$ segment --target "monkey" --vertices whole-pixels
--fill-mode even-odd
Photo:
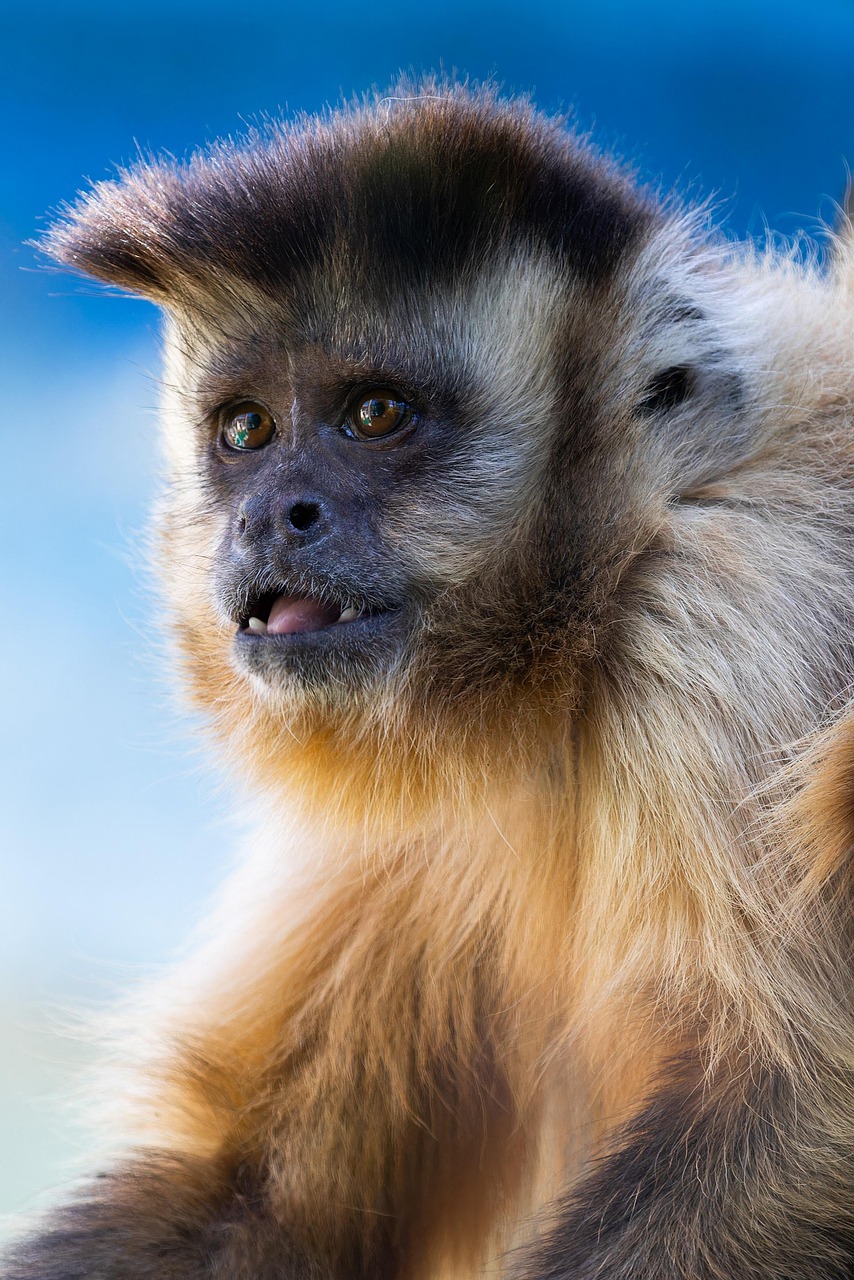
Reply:
[[[567,125],[489,87],[422,82],[175,160],[147,159],[85,193],[56,220],[42,245],[55,262],[156,302],[164,314],[163,489],[155,515],[154,552],[176,677],[252,802],[257,828],[194,950],[130,1003],[98,1099],[114,1140],[91,1177],[5,1256],[4,1280],[467,1280],[840,1280],[854,1275],[854,1023],[851,847],[854,842],[854,237],[841,227],[831,258],[732,243],[697,209],[654,190]]]

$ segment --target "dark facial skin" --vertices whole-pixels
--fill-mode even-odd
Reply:
[[[221,604],[236,624],[235,653],[240,666],[270,679],[287,672],[313,684],[346,674],[348,680],[387,671],[405,645],[421,607],[438,587],[423,580],[394,530],[405,523],[406,498],[418,487],[433,484],[462,440],[460,414],[451,397],[386,367],[354,368],[313,349],[289,359],[289,377],[280,376],[284,358],[271,358],[229,380],[240,392],[207,413],[210,437],[204,466],[218,505],[228,509],[228,529],[217,554],[217,583]],[[289,614],[286,622],[263,631],[272,609]]]

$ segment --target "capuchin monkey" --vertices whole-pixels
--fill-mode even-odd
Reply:
[[[254,788],[258,830],[191,958],[134,1002],[99,1099],[120,1139],[77,1193],[6,1257],[4,1280],[678,1280],[842,1280],[854,1276],[853,720],[847,712],[854,668],[854,240],[842,232],[827,264],[729,242],[707,231],[704,214],[661,199],[556,121],[487,90],[429,84],[174,161],[143,163],[82,197],[48,233],[44,248],[60,263],[156,301],[166,316],[162,430],[167,470],[155,547],[177,672],[240,784]]]

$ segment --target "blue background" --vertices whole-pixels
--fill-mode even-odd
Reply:
[[[4,155],[0,171],[0,364],[2,387],[0,535],[3,624],[0,628],[0,1036],[0,1211],[21,1208],[58,1181],[77,1142],[58,1104],[90,1051],[62,1033],[70,1008],[96,1004],[174,951],[228,864],[237,836],[215,761],[195,753],[187,721],[174,710],[156,652],[138,537],[154,483],[153,416],[158,361],[157,316],[150,304],[116,296],[44,268],[24,242],[44,225],[46,212],[142,150],[185,152],[262,115],[308,110],[392,81],[399,70],[450,69],[532,93],[545,110],[572,107],[597,140],[636,161],[644,178],[699,195],[717,194],[721,217],[738,236],[819,228],[844,190],[846,157],[854,160],[854,5],[851,0],[700,2],[492,3],[267,5],[181,2],[140,6],[130,1],[117,16],[112,4],[27,5],[0,18],[0,102]]]

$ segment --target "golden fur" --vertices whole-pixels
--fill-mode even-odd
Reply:
[[[381,1277],[460,1280],[480,1274],[647,1280],[842,1280],[854,1265],[854,1045],[851,996],[854,721],[847,712],[854,661],[854,451],[854,246],[842,237],[832,267],[715,241],[694,216],[633,200],[625,178],[594,157],[589,171],[627,203],[627,230],[601,278],[527,239],[411,297],[388,284],[365,299],[338,245],[295,291],[298,304],[230,260],[196,269],[157,201],[204,193],[214,170],[140,172],[93,194],[50,244],[61,259],[154,296],[169,312],[164,431],[168,470],[156,548],[182,681],[258,802],[259,828],[194,953],[135,1006],[121,1042],[117,1112],[124,1138],[113,1178],[11,1262],[8,1277]],[[383,672],[309,686],[248,672],[233,660],[234,618],[214,584],[230,517],[199,463],[200,388],[238,351],[252,349],[252,385],[309,386],[326,359],[372,369],[397,340],[425,352],[446,381],[455,367],[474,370],[478,423],[472,442],[434,488],[392,494],[382,537],[425,591],[417,638]],[[452,90],[391,110],[383,104],[302,128],[308,149],[398,147],[396,165],[448,136],[463,156],[495,127],[547,150],[552,128],[519,104]],[[556,611],[541,566],[544,493],[597,548],[573,570],[574,611]],[[683,402],[656,401],[654,428],[637,428],[638,398],[660,368],[694,371]],[[303,324],[283,374],[275,333]],[[252,147],[225,160],[236,168],[265,163]],[[557,448],[569,403],[582,424]],[[116,237],[127,199],[137,221]]]

